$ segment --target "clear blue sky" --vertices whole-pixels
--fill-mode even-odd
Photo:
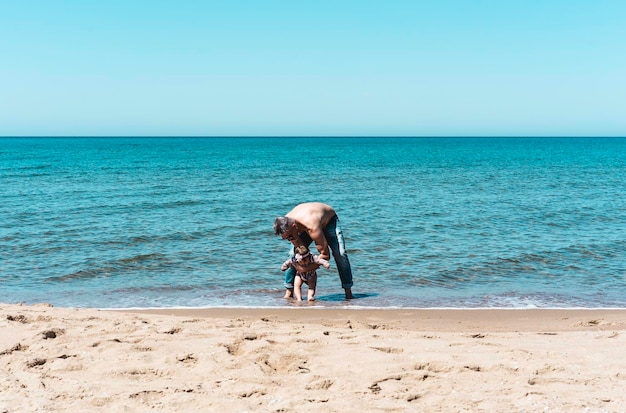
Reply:
[[[0,3],[0,136],[22,135],[198,135],[202,136],[283,135],[520,136],[626,136],[626,0],[482,1],[339,1],[161,1],[157,0],[49,1],[14,0]]]

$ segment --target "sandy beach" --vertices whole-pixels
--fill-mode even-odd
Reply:
[[[305,308],[281,309],[225,309],[122,311],[58,308],[44,305],[0,305],[0,412],[174,412],[391,412],[420,411],[437,412],[626,412],[626,400],[623,394],[626,384],[626,310],[349,310]]]

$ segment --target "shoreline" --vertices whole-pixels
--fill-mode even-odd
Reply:
[[[63,308],[46,305],[0,304],[0,411],[182,412],[227,411],[317,412],[322,411],[490,411],[507,412],[534,411],[626,411],[623,390],[626,386],[626,359],[622,356],[626,343],[626,309],[321,309],[293,308],[113,309]]]

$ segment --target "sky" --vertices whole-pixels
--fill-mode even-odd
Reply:
[[[0,136],[626,136],[626,4],[623,0],[431,1],[324,1],[209,1],[112,0],[102,1],[19,1],[0,2]]]

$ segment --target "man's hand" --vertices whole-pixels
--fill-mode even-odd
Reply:
[[[313,257],[315,262],[320,265],[327,269],[330,268],[330,263],[329,261],[324,259],[317,255],[314,255]]]

